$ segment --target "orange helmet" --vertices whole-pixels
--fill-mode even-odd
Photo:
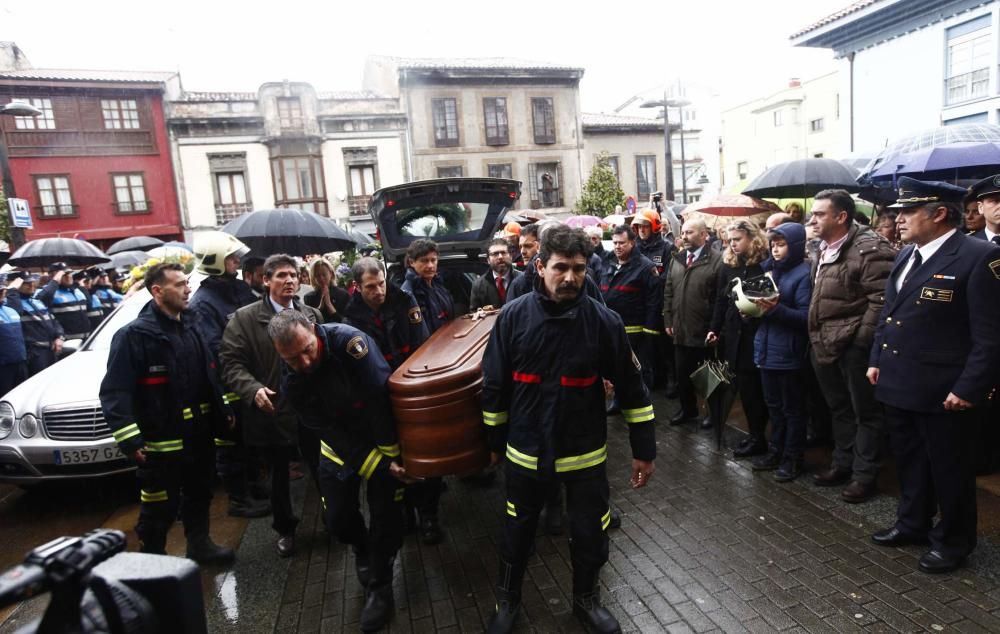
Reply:
[[[520,235],[521,231],[521,227],[520,224],[514,221],[511,221],[506,224],[503,229],[504,235],[508,237],[515,235]]]
[[[654,233],[659,233],[661,222],[659,214],[655,211],[651,209],[642,209],[636,213],[632,221],[632,225],[648,223]]]

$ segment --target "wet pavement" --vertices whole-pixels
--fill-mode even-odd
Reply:
[[[990,513],[984,513],[980,545],[964,569],[950,575],[928,576],[915,570],[922,548],[880,548],[869,542],[870,533],[893,522],[896,499],[886,493],[863,505],[849,505],[839,500],[839,491],[814,487],[806,476],[790,484],[777,484],[768,473],[752,473],[747,462],[734,462],[726,451],[717,451],[708,431],[659,425],[657,472],[648,486],[635,492],[628,487],[630,461],[625,423],[613,417],[609,436],[609,469],[613,502],[623,513],[623,528],[611,531],[610,561],[601,574],[605,603],[628,632],[1000,632],[1000,554]],[[209,627],[212,632],[356,632],[363,599],[350,550],[329,540],[321,525],[317,492],[306,479],[292,484],[302,512],[297,554],[288,560],[277,557],[269,519],[239,521],[224,517],[223,496],[217,496],[213,510],[213,535],[229,544],[239,543],[238,560],[231,570],[207,571],[202,575]],[[497,554],[496,542],[503,519],[502,485],[484,487],[450,478],[441,504],[445,541],[429,548],[409,534],[396,564],[396,612],[388,632],[482,632],[493,609]],[[571,579],[567,538],[540,535],[523,587],[524,606],[517,630],[524,632],[581,632],[571,613]],[[39,610],[41,601],[21,608],[0,627],[1,634]],[[108,520],[120,528],[135,524],[129,510],[117,510]],[[666,422],[675,404],[656,399],[657,419]],[[825,466],[825,454],[813,451],[808,457],[814,470]],[[179,525],[172,536],[171,553],[183,550]],[[980,503],[996,510],[999,500],[983,490]],[[727,444],[734,444],[742,432],[727,429]],[[882,479],[891,493],[891,474]],[[4,545],[5,566],[12,551]],[[0,521],[8,517],[0,505]]]

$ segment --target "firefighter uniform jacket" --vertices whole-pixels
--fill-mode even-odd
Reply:
[[[614,383],[623,416],[628,424],[633,457],[647,461],[655,459],[654,412],[636,360],[628,342],[620,316],[583,293],[573,302],[555,303],[538,290],[506,305],[494,324],[483,360],[483,418],[491,451],[505,455],[511,466],[539,479],[585,477],[602,470],[607,456],[607,425],[603,378]]]
[[[531,293],[540,283],[540,278],[537,272],[535,261],[539,259],[538,254],[532,258],[522,274],[513,281],[507,291],[507,304],[519,297]],[[598,287],[598,282],[587,276],[584,281],[584,293],[603,304],[604,300],[603,296]]]
[[[27,346],[51,347],[52,343],[63,335],[63,329],[41,301],[32,297],[22,295],[16,290],[12,289],[7,292],[7,304],[16,310],[21,317],[24,339]]]
[[[661,234],[655,232],[646,240],[636,239],[636,247],[640,253],[652,261],[656,267],[658,275],[662,277],[664,272],[669,265],[670,257],[674,250],[673,245],[664,240]]]
[[[374,341],[367,335],[352,326],[332,323],[315,326],[320,358],[317,366],[308,373],[297,373],[282,361],[282,382],[281,393],[299,416],[301,424],[318,432],[323,456],[341,467],[343,478],[355,472],[366,480],[378,471],[387,470],[391,459],[399,456],[400,452],[386,384],[391,371]]]
[[[605,261],[600,282],[600,288],[607,306],[616,312],[622,318],[627,334],[637,334],[658,335],[660,331],[662,303],[662,283],[656,272],[655,264],[634,248],[628,260],[619,267],[617,258],[612,255]]]
[[[384,359],[394,372],[429,336],[420,308],[414,297],[387,281],[385,301],[377,314],[370,309],[358,291],[353,295],[345,310],[345,323],[362,331],[375,341]]]
[[[431,286],[427,285],[416,273],[413,269],[407,269],[402,289],[414,297],[420,307],[429,332],[433,333],[439,328],[456,317],[454,302],[440,275],[435,277]]]
[[[84,338],[90,331],[90,324],[87,314],[89,307],[88,298],[80,288],[74,287],[65,288],[53,279],[36,293],[35,297],[44,303],[52,315],[59,321],[67,338]]]
[[[232,412],[224,402],[222,385],[218,378],[214,355],[209,350],[190,311],[183,312],[180,323],[169,325],[179,330],[181,341],[194,341],[200,349],[188,350],[186,346],[177,346],[178,337],[171,337],[161,320],[168,319],[155,306],[155,301],[150,300],[140,312],[137,318],[116,333],[111,343],[106,374],[100,389],[100,400],[106,421],[123,453],[128,455],[140,448],[163,455],[180,455],[184,450],[186,441],[196,436],[214,434]],[[200,376],[190,372],[192,358],[200,359],[203,369]],[[205,429],[201,422],[205,418],[211,419],[213,429]]]

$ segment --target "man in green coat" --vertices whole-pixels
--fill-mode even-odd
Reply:
[[[297,444],[314,478],[319,455],[319,442],[310,431],[300,428],[293,410],[279,397],[278,390],[281,379],[281,361],[267,333],[267,325],[273,316],[285,310],[298,310],[316,324],[323,321],[319,311],[303,304],[296,297],[299,287],[298,271],[294,257],[276,253],[264,262],[264,283],[267,294],[259,301],[239,309],[234,313],[225,329],[219,354],[223,381],[229,389],[237,394],[244,409],[244,439],[248,447],[258,447],[270,469],[272,482],[271,501],[273,512],[273,527],[279,536],[276,546],[280,556],[289,557],[295,550],[295,530],[299,520],[292,511],[289,483],[289,463],[292,459]]]

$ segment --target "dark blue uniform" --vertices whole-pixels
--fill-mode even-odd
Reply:
[[[121,294],[115,291],[111,286],[105,285],[98,285],[94,284],[93,289],[92,296],[97,298],[101,306],[103,317],[109,316],[117,306],[125,298]]]
[[[396,369],[430,336],[420,308],[413,296],[387,281],[385,302],[376,315],[363,300],[359,291],[352,296],[345,310],[345,323],[362,331],[373,339],[392,370]]]
[[[193,314],[186,310],[179,321],[169,318],[150,300],[135,319],[117,332],[112,340],[106,373],[100,388],[100,400],[106,421],[123,453],[130,455],[142,447],[146,452],[146,462],[136,470],[141,487],[141,506],[136,530],[144,553],[164,554],[167,533],[180,509],[189,545],[208,536],[208,517],[214,461],[213,436],[218,428],[226,425],[232,410],[225,403],[213,356],[198,331]]]
[[[614,382],[624,418],[628,424],[633,457],[647,461],[655,459],[654,412],[619,315],[582,293],[573,303],[553,303],[540,289],[507,304],[495,322],[483,359],[483,417],[491,452],[506,456],[506,495],[505,536],[500,549],[517,593],[532,545],[537,524],[551,481],[565,481],[570,515],[574,594],[590,592],[608,555],[607,528],[610,522],[609,492],[606,469],[607,427],[603,378]]]
[[[402,289],[413,296],[420,307],[430,335],[443,325],[456,317],[454,304],[452,296],[445,286],[440,276],[434,278],[432,285],[428,286],[416,273],[413,269],[407,269]]]
[[[623,320],[630,344],[641,362],[643,379],[648,389],[653,388],[653,344],[661,330],[663,293],[662,281],[653,262],[641,254],[636,247],[627,261],[619,266],[617,258],[612,255],[604,262],[599,284],[606,305],[617,313]]]
[[[52,347],[55,340],[63,336],[63,329],[40,300],[30,297],[22,296],[17,290],[12,289],[7,292],[7,304],[20,314],[27,355],[28,371],[30,375],[34,375],[53,364],[56,360],[54,351]]]
[[[299,374],[282,362],[282,392],[300,417],[301,424],[318,432],[321,439],[321,456],[318,472],[326,527],[342,542],[353,546],[359,561],[367,560],[371,573],[368,591],[389,592],[392,584],[392,561],[402,542],[402,511],[403,485],[389,473],[389,463],[400,454],[386,383],[391,371],[373,340],[355,327],[339,324],[316,325],[320,362],[307,374]],[[359,507],[359,491],[363,479],[366,483],[370,520],[367,528]]]
[[[91,326],[87,313],[89,309],[89,300],[83,290],[75,286],[63,287],[53,279],[35,294],[35,298],[43,302],[51,313],[60,323],[67,339],[85,339],[91,330]]]
[[[19,313],[4,302],[0,302],[0,398],[27,378],[28,378],[26,348]]]
[[[539,256],[535,255],[529,262],[521,276],[517,278],[511,283],[507,293],[507,303],[509,303],[518,297],[528,294],[534,291],[538,282],[538,275],[535,263]],[[588,296],[598,301],[599,303],[604,304],[604,299],[596,281],[589,275],[585,277],[584,286],[584,293]],[[588,258],[588,270],[590,270],[590,261]]]
[[[974,476],[970,457],[975,437],[966,424],[969,412],[946,411],[942,405],[950,393],[981,407],[1000,370],[1000,260],[1000,248],[955,232],[936,252],[911,274],[898,293],[895,286],[914,250],[912,245],[900,251],[887,285],[885,301],[870,357],[870,366],[880,369],[874,396],[886,406],[887,422],[902,489],[895,528],[908,537],[930,537],[932,548],[952,558],[965,558],[976,546],[976,504]],[[932,530],[932,520],[940,507],[941,519]]]

